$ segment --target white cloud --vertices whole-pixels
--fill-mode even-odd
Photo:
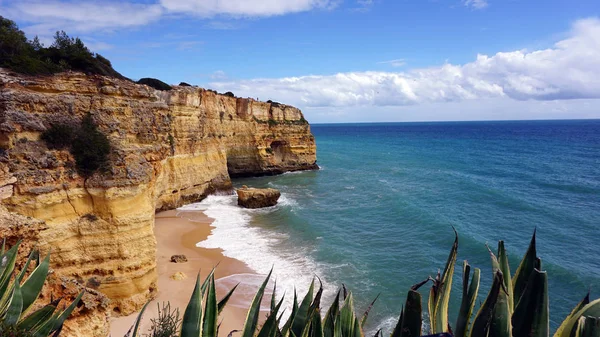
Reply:
[[[524,50],[498,53],[491,56],[479,54],[473,62],[462,65],[445,64],[441,66],[398,72],[354,72],[331,75],[317,75],[271,79],[259,79],[215,82],[208,85],[221,91],[232,91],[241,96],[249,96],[275,100],[305,107],[404,106],[441,102],[455,102],[485,99],[505,98],[515,100],[535,100],[539,101],[600,98],[600,19],[577,20],[568,38],[556,43],[552,48],[528,52]]]
[[[236,17],[265,17],[306,11],[318,8],[327,8],[336,4],[336,2],[331,0],[230,0],[226,1],[216,0],[160,0],[163,7],[171,12],[194,14],[203,17],[213,17],[219,15],[224,15]]]
[[[482,9],[488,6],[488,4],[487,0],[463,0],[463,4],[468,7],[475,9]]]
[[[140,3],[113,0],[108,2],[102,2],[91,0],[76,1],[72,0],[21,0],[9,2],[4,6],[0,0],[0,13],[15,20],[26,22],[31,24],[20,28],[30,35],[38,35],[47,37],[58,30],[64,30],[70,33],[84,33],[101,30],[113,30],[121,28],[141,26],[148,24],[170,15],[191,15],[206,18],[224,17],[229,18],[249,18],[266,17],[308,11],[316,9],[329,9],[338,5],[339,0],[188,0],[157,0]],[[221,30],[224,24],[218,25]]]
[[[393,67],[401,67],[405,65],[406,65],[406,61],[403,59],[393,59],[395,60],[391,60],[378,62],[378,64],[387,64],[392,66]]]
[[[104,3],[92,2],[57,1],[24,1],[15,2],[12,6],[2,9],[12,18],[35,23],[26,29],[36,34],[47,33],[49,29],[60,29],[81,32],[93,31],[100,29],[111,29],[143,25],[158,19],[164,13],[164,9],[158,4],[138,4],[123,2],[108,2]]]
[[[218,70],[214,72],[210,75],[210,78],[213,80],[225,80],[228,78],[227,74],[223,71],[222,70]]]

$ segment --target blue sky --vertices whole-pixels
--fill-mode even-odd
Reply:
[[[15,20],[30,38],[37,34],[48,44],[54,31],[63,29],[73,36],[80,36],[93,50],[109,58],[117,70],[129,78],[155,77],[169,83],[185,82],[223,91],[232,91],[240,96],[275,100],[299,106],[310,121],[322,122],[503,119],[573,118],[600,118],[600,1],[452,0],[155,0],[110,2],[98,1],[23,0],[15,1],[0,0],[0,14]]]

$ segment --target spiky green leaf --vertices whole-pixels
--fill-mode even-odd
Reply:
[[[139,333],[139,328],[145,311],[150,302],[149,300],[142,308],[139,313],[134,323],[133,329],[131,333],[132,334],[131,337],[137,337]]]
[[[203,318],[202,333],[202,337],[217,337],[217,329],[218,307],[216,296],[216,292],[214,279],[214,275],[211,275],[206,300]]]
[[[200,281],[200,275],[198,274],[194,289],[183,316],[181,332],[180,337],[199,337],[201,333],[202,311],[202,291]]]
[[[536,230],[534,230],[528,249],[520,263],[512,279],[513,293],[513,297],[514,301],[513,307],[516,307],[527,285],[529,277],[535,268],[537,259],[536,244]]]
[[[260,312],[260,307],[264,292],[272,273],[272,268],[271,270],[262,284],[255,295],[248,311],[243,330],[241,337],[253,337],[254,332],[256,329]]]
[[[439,294],[436,299],[435,308],[435,333],[442,333],[450,330],[448,319],[448,308],[452,286],[453,276],[457,257],[458,243],[458,235],[455,229],[455,240],[452,247],[441,279],[441,283],[439,286]]]
[[[44,259],[35,269],[29,276],[25,281],[22,286],[23,300],[23,311],[26,311],[35,301],[38,297],[41,291],[45,281],[48,274],[50,259],[50,253],[48,253]]]
[[[520,300],[515,308],[512,321],[513,327],[513,333],[515,336],[546,337],[549,335],[549,313],[548,290],[547,273],[534,269],[531,274]]]
[[[557,330],[554,335],[554,337],[558,337],[561,336],[562,332],[564,329],[566,325],[572,317],[584,307],[588,304],[590,303],[590,293],[589,290],[585,297],[575,306],[575,307],[567,317],[566,317]]]
[[[457,337],[464,337],[468,335],[467,332],[469,321],[471,317],[477,297],[480,283],[480,269],[474,268],[470,284],[469,283],[469,278],[471,267],[466,260],[463,264],[463,289],[461,305],[458,315],[454,335]]]
[[[502,289],[503,280],[503,276],[500,271],[496,271],[493,282],[487,297],[475,316],[471,329],[469,331],[469,336],[473,337],[488,336],[490,326],[493,315],[493,310],[496,304],[499,294]]]
[[[13,291],[8,309],[2,321],[6,326],[11,326],[16,325],[20,318],[23,307],[23,298],[21,288],[18,283],[15,283],[14,289]]]
[[[311,304],[313,300],[314,284],[314,280],[313,280],[305,296],[302,301],[294,318],[292,324],[291,328],[296,336],[301,336],[307,324],[309,317],[309,311]]]

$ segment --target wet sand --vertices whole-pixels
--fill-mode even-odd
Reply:
[[[151,319],[157,317],[157,304],[169,301],[172,308],[179,308],[182,317],[194,287],[197,274],[200,270],[202,279],[218,264],[215,273],[218,300],[225,295],[230,288],[240,281],[251,280],[248,284],[241,284],[232,297],[219,318],[220,325],[219,336],[226,337],[230,331],[242,329],[245,319],[247,306],[257,288],[255,284],[257,280],[261,280],[264,276],[258,276],[245,264],[241,261],[225,257],[220,249],[209,249],[196,247],[196,243],[205,240],[211,232],[211,224],[213,220],[200,212],[179,212],[174,210],[157,213],[154,228],[157,244],[158,296],[152,301],[146,310],[140,332],[145,334],[151,326]],[[111,337],[117,337],[124,336],[133,324],[138,314],[111,319]],[[171,255],[185,254],[189,262],[183,263],[174,263],[170,262]],[[182,280],[174,280],[171,276],[180,271],[185,274],[186,278]],[[266,301],[270,294],[265,294]]]

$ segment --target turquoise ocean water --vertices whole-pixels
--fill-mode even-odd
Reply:
[[[327,290],[326,305],[343,281],[357,298],[357,309],[362,310],[377,294],[382,293],[370,316],[369,332],[381,327],[389,334],[399,314],[407,291],[410,286],[443,269],[453,238],[452,225],[459,231],[459,263],[466,259],[474,266],[482,269],[481,301],[487,293],[491,282],[491,269],[486,243],[495,250],[499,239],[505,240],[513,273],[526,249],[534,228],[538,231],[538,253],[550,279],[551,328],[555,329],[591,286],[594,298],[600,297],[600,120],[580,121],[545,121],[352,124],[312,125],[317,142],[320,171],[286,174],[279,176],[236,180],[235,186],[273,187],[282,190],[281,204],[272,208],[252,211],[236,208],[234,196],[213,196],[195,205],[216,219],[213,234],[199,246],[223,248],[226,255],[242,260],[258,272],[265,273],[274,265],[279,289],[287,289],[289,298],[295,284],[301,293],[315,274],[322,279]],[[454,279],[455,292],[451,300],[451,309],[457,310],[460,304],[461,269],[459,264]]]

